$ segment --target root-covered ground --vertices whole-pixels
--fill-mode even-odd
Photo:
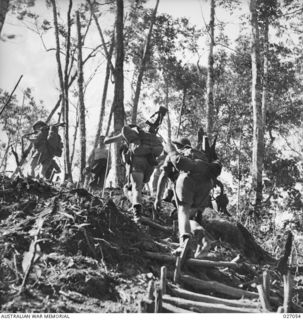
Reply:
[[[111,312],[138,312],[139,301],[146,296],[148,281],[159,279],[160,267],[165,264],[168,269],[167,279],[172,281],[175,264],[173,260],[161,261],[161,256],[153,258],[152,253],[171,257],[171,252],[177,247],[177,238],[172,229],[173,218],[169,214],[171,208],[167,205],[155,222],[165,227],[160,229],[150,224],[138,225],[133,222],[131,214],[127,210],[129,204],[118,190],[108,190],[104,199],[91,194],[84,189],[63,188],[37,180],[18,178],[14,180],[2,177],[0,195],[0,312],[92,312],[96,313]],[[203,280],[219,282],[235,288],[257,292],[256,285],[261,280],[263,271],[268,270],[271,278],[271,291],[277,300],[283,301],[283,279],[275,263],[282,256],[286,237],[281,233],[255,240],[274,258],[268,265],[264,260],[262,265],[253,263],[241,249],[227,239],[218,242],[205,259],[217,261],[231,261],[241,252],[242,266],[236,269],[226,268],[199,268],[191,266],[186,267],[186,273]],[[302,268],[294,269],[293,302],[303,308],[303,277]],[[145,216],[152,218],[152,200],[145,196]],[[297,241],[295,248],[297,256],[294,266],[300,264],[303,245]],[[215,293],[208,289],[204,293],[226,298],[223,294]],[[303,239],[298,231],[295,237]],[[194,289],[189,286],[184,289]]]

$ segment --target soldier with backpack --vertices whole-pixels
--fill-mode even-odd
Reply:
[[[217,159],[213,159],[210,161],[206,153],[198,150],[191,147],[188,139],[184,138],[174,142],[174,146],[171,144],[165,144],[165,150],[168,155],[164,169],[163,175],[158,185],[161,190],[161,185],[164,178],[170,178],[174,183],[174,192],[178,214],[178,220],[180,240],[180,247],[178,251],[182,250],[186,239],[190,238],[192,232],[190,222],[190,215],[196,210],[206,206],[209,200],[209,193],[214,184],[214,181],[221,172],[221,164]],[[160,199],[158,195],[155,202],[155,208],[158,209]],[[162,192],[159,189],[159,194]]]
[[[122,159],[126,167],[126,173],[127,183],[124,190],[127,195],[130,194],[130,199],[134,216],[134,221],[139,223],[142,212],[142,192],[144,184],[148,183],[156,165],[158,165],[158,158],[161,154],[163,150],[162,140],[157,134],[164,117],[168,110],[164,107],[160,106],[159,110],[152,115],[151,118],[157,115],[157,119],[153,123],[147,120],[146,123],[149,127],[147,131],[135,125],[125,126],[121,129],[121,133],[113,137],[109,137],[105,139],[105,144],[112,143],[124,140],[124,144],[120,151]]]
[[[97,188],[101,188],[104,186],[106,177],[106,172],[109,154],[104,143],[104,136],[100,136],[99,140],[99,144],[97,148],[93,149],[87,160],[88,165],[86,168],[86,172],[88,175],[90,174],[94,175],[92,180],[89,184],[90,187],[94,188],[99,187]]]
[[[62,140],[58,132],[58,125],[54,125],[49,127],[45,122],[39,120],[33,125],[34,133],[34,137],[27,138],[33,143],[34,149],[32,154],[31,169],[31,176],[35,176],[35,171],[37,167],[41,165],[41,174],[47,179],[51,179],[54,172],[58,173],[61,171],[59,166],[53,158],[56,156],[60,157],[62,155],[63,145]]]

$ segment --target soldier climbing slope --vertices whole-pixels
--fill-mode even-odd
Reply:
[[[108,163],[109,155],[104,142],[104,136],[100,136],[99,140],[99,144],[97,148],[93,149],[87,160],[88,166],[87,166],[85,171],[87,176],[93,175],[93,179],[92,180],[89,184],[90,187],[95,188],[101,188],[104,186],[106,179],[106,171]]]
[[[209,193],[213,186],[214,180],[218,177],[221,172],[221,163],[216,159],[214,159],[210,162],[204,151],[199,151],[190,147],[190,144],[186,144],[186,140],[184,138],[176,141],[175,146],[169,143],[165,145],[165,150],[168,154],[165,169],[168,171],[162,175],[168,177],[169,167],[173,170],[169,173],[173,173],[177,176],[175,179],[175,191],[174,189],[178,213],[178,221],[180,240],[180,246],[179,251],[182,250],[186,239],[190,238],[192,232],[189,219],[190,217],[196,210],[206,206],[206,204],[209,200]],[[159,198],[156,198],[155,207],[158,208],[159,202]],[[162,181],[159,181],[159,186],[161,186]]]
[[[63,124],[54,125],[50,127],[42,121],[37,121],[33,126],[35,136],[33,138],[31,134],[24,136],[33,143],[34,149],[32,154],[31,169],[30,175],[35,177],[36,173],[35,172],[39,165],[41,165],[41,172],[42,176],[46,178],[51,180],[54,173],[59,173],[61,172],[60,168],[56,162],[53,158],[56,156],[60,157],[62,155],[63,145],[60,135],[58,133],[58,126]]]
[[[150,121],[145,122],[149,125],[149,129],[145,131],[141,128],[135,125],[123,127],[121,133],[113,137],[109,137],[104,140],[105,144],[117,142],[123,140],[125,141],[122,151],[122,158],[126,166],[126,175],[127,183],[124,189],[130,192],[130,200],[132,204],[132,208],[135,222],[139,222],[142,214],[142,192],[144,184],[148,183],[156,165],[158,165],[158,158],[161,154],[163,150],[162,139],[156,135],[163,118],[167,111],[164,107],[160,107],[159,111],[154,114],[158,116],[154,123],[148,122]]]

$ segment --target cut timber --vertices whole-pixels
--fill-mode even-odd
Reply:
[[[257,289],[259,294],[260,302],[261,300],[262,309],[266,312],[272,311],[271,310],[271,308],[268,300],[265,293],[262,285],[260,283],[258,286],[257,284]]]
[[[166,232],[172,232],[172,227],[169,227],[161,225],[153,221],[146,217],[142,216],[140,219],[140,221],[141,223],[149,226],[155,229],[156,229]]]
[[[162,266],[161,269],[160,284],[160,288],[162,292],[163,295],[166,294],[167,277],[167,270],[166,266]]]
[[[250,308],[252,309],[244,308],[239,308],[223,305],[225,304],[211,303],[192,301],[176,297],[174,297],[167,295],[162,296],[163,302],[169,303],[181,308],[186,309],[192,310],[197,312],[206,313],[257,313],[260,311],[256,308]]]
[[[147,295],[147,299],[149,300],[153,300],[154,298],[153,294],[154,292],[154,282],[155,281],[151,280],[148,282]]]
[[[242,308],[259,308],[260,304],[258,302],[254,302],[250,300],[243,300],[245,299],[237,300],[233,300],[214,297],[207,295],[200,294],[183,289],[175,287],[170,286],[169,291],[174,295],[178,297],[194,301],[201,302],[214,303],[223,304],[227,306]]]
[[[162,292],[160,288],[156,288],[154,294],[155,298],[154,305],[154,313],[161,313],[162,311]]]
[[[205,281],[188,275],[184,275],[180,277],[181,282],[182,282],[191,286],[197,289],[201,289],[213,291],[219,293],[230,296],[236,298],[240,298],[244,297],[245,298],[258,299],[259,295],[256,293],[247,291],[222,284],[215,281]]]
[[[191,258],[185,261],[190,266],[205,267],[209,268],[216,267],[226,267],[237,268],[241,267],[241,264],[238,264],[234,262],[214,261],[195,259]],[[173,262],[175,261],[175,257],[171,255],[164,254],[155,252],[145,251],[145,255],[150,258],[151,258],[165,262]]]
[[[271,281],[270,276],[268,272],[269,271],[264,271],[263,274],[263,287],[265,296],[268,301],[270,294],[270,287]]]
[[[172,313],[193,313],[193,311],[188,310],[180,308],[165,302],[163,302],[162,305],[162,311],[166,311]]]
[[[291,300],[292,290],[292,276],[290,271],[288,271],[286,275],[283,275],[284,289],[284,300],[283,305],[284,313],[289,313],[290,311]]]
[[[176,259],[175,269],[174,274],[174,279],[173,279],[175,284],[179,283],[181,272],[181,259],[179,255]]]

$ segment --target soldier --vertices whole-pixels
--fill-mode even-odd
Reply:
[[[33,126],[35,137],[26,137],[33,143],[34,149],[32,155],[31,165],[31,170],[30,175],[35,177],[35,171],[38,166],[41,165],[41,174],[47,179],[51,179],[54,170],[57,174],[61,171],[59,166],[53,158],[56,156],[61,156],[62,152],[63,146],[60,135],[58,133],[58,124],[50,127],[43,121],[39,120]]]
[[[104,186],[106,179],[106,172],[108,159],[109,155],[104,142],[105,137],[104,136],[100,136],[99,140],[99,144],[97,148],[93,149],[87,161],[88,165],[86,169],[86,173],[89,173],[93,174],[93,178],[91,182],[90,181],[89,186],[94,188],[98,187],[102,188]]]
[[[175,181],[175,189],[174,191],[178,214],[178,220],[180,240],[180,248],[176,252],[180,252],[183,248],[186,239],[190,238],[192,233],[190,222],[190,217],[196,210],[206,206],[209,200],[209,193],[213,186],[213,181],[221,173],[221,163],[217,160],[210,162],[207,156],[203,151],[199,151],[191,148],[188,139],[184,138],[174,142],[175,147],[170,144],[166,144],[165,149],[168,155],[163,176],[166,177],[172,176],[171,180]],[[159,205],[159,195],[155,202],[155,208],[158,209]],[[159,186],[161,190],[162,181],[159,180]]]
[[[154,134],[146,132],[138,127],[136,126],[124,126],[121,133],[115,136],[106,138],[104,144],[116,142],[123,140],[127,143],[123,145],[122,154],[122,159],[126,166],[127,179],[127,183],[124,188],[125,193],[130,195],[130,200],[132,204],[132,209],[134,217],[134,221],[138,223],[142,214],[142,192],[144,184],[148,183],[156,165],[158,164],[157,159],[163,149],[161,140]]]

